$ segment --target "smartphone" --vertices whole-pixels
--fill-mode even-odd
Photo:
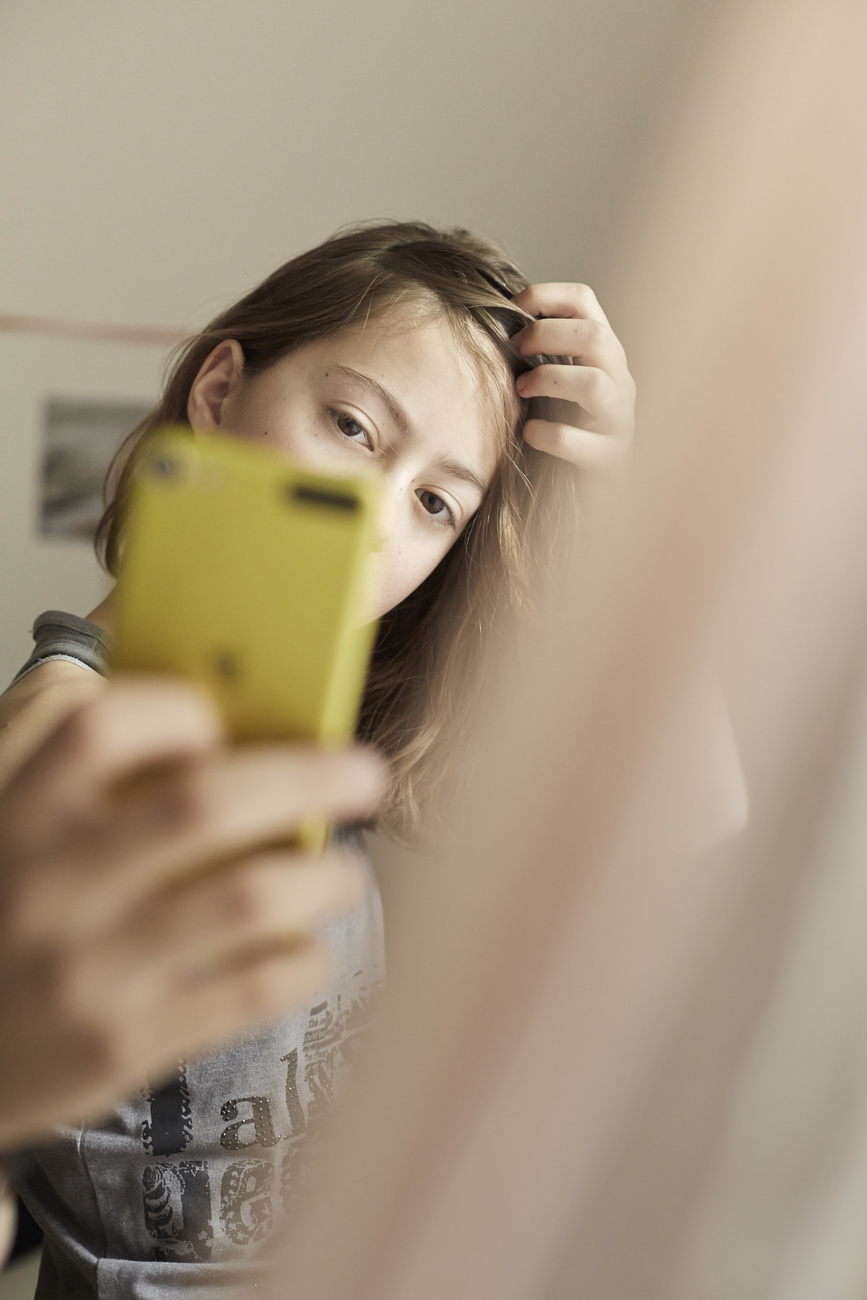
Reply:
[[[115,665],[120,670],[170,674],[202,682],[217,700],[231,737],[238,742],[293,738],[328,746],[344,744],[353,737],[376,626],[367,616],[369,564],[377,533],[378,499],[376,479],[337,477],[316,472],[269,449],[229,436],[170,428],[156,437],[142,456],[134,476],[117,599]],[[308,824],[299,837],[306,848],[322,847],[328,828]]]

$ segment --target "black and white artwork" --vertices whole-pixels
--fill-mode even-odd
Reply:
[[[149,408],[141,403],[108,401],[51,399],[45,403],[40,512],[40,533],[52,537],[87,540],[92,538],[103,509],[102,492],[105,475],[114,454],[123,440],[147,414]]]

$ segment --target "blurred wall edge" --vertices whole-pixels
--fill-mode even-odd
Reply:
[[[863,1220],[867,1175],[864,1087],[867,1040],[864,838],[864,670],[867,543],[864,351],[867,343],[867,85],[863,73],[867,12],[852,3],[766,3],[721,5],[659,139],[621,262],[623,302],[643,376],[638,501],[590,567],[564,586],[559,612],[533,635],[518,674],[506,663],[475,737],[485,761],[403,894],[393,923],[389,1008],[356,1090],[337,1122],[320,1185],[276,1271],[273,1293],[319,1300],[609,1300],[730,1300],[734,1297],[853,1300],[867,1291]],[[732,696],[752,798],[749,825],[725,847],[697,856],[686,813],[690,752],[674,750],[670,724],[694,671],[724,649],[732,667]],[[667,762],[682,776],[658,792],[654,776]]]

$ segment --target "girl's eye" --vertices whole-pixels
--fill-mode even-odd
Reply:
[[[429,490],[420,490],[417,495],[424,509],[428,513],[432,520],[438,524],[454,529],[456,525],[455,516],[443,499]]]
[[[346,412],[335,410],[328,410],[342,435],[352,442],[362,443],[372,449],[373,445],[371,437],[363,426]]]

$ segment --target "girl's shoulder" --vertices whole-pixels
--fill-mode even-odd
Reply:
[[[70,713],[104,687],[109,651],[107,640],[100,630],[85,620],[51,611],[34,623],[35,651],[11,685],[0,697],[0,787],[6,782],[52,730]]]

